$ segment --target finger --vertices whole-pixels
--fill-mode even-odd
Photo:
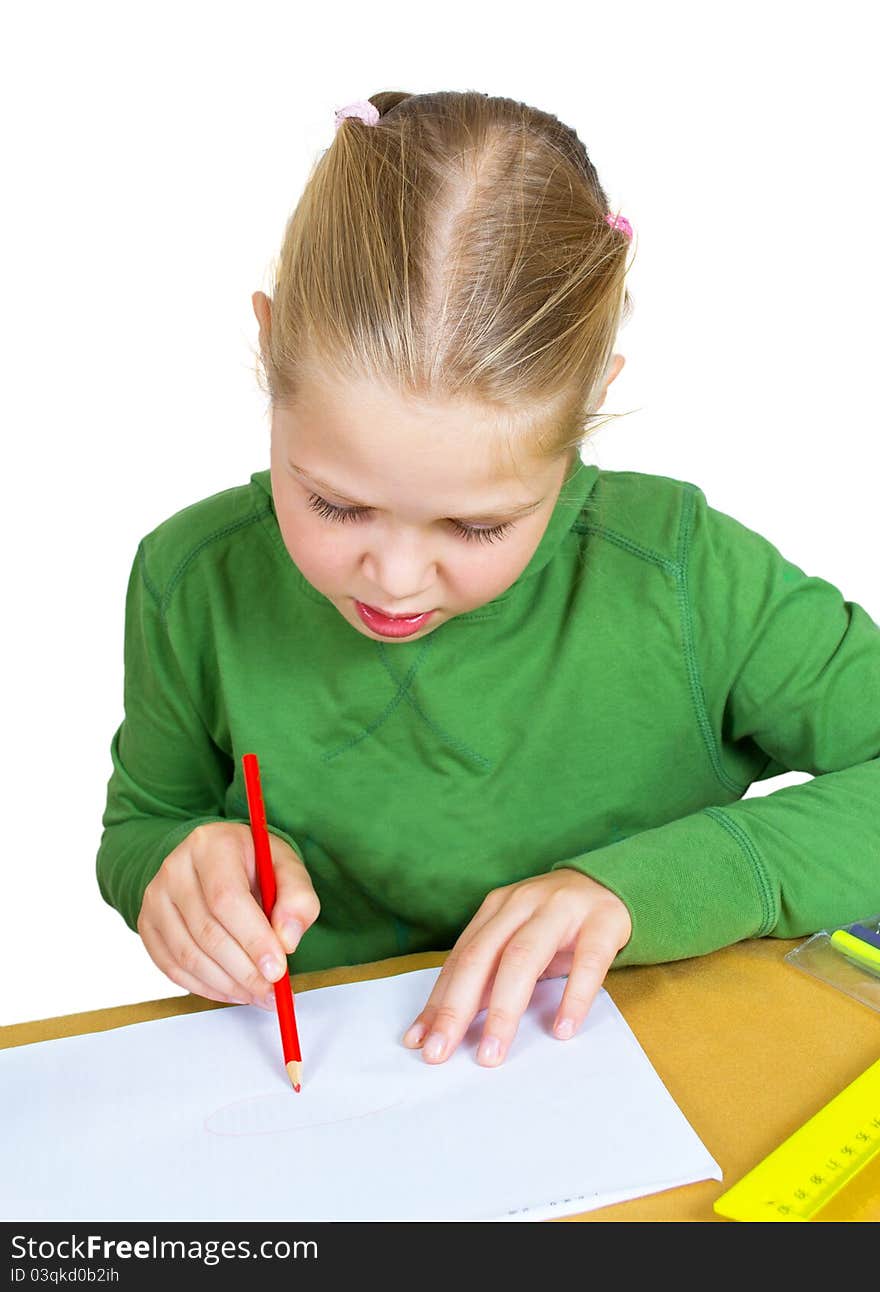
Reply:
[[[430,1012],[427,1007],[416,1019],[404,1035],[402,1039],[407,1048],[416,1049],[423,1048],[426,1040],[435,1032],[435,1021],[440,1005],[431,1007]],[[500,952],[490,966],[479,999],[471,1012],[469,1021],[465,1025],[462,1035],[466,1032],[469,1025],[488,1005],[491,988],[491,980]],[[452,1049],[442,1054],[444,1058],[448,1058]]]
[[[474,938],[465,943],[463,934],[448,955],[441,967],[425,1006],[406,1031],[402,1039],[407,1048],[420,1048],[428,1037],[435,1032],[435,1022],[441,1014],[450,985],[462,970],[462,955],[467,969],[469,956],[480,954],[480,948],[472,950]],[[489,996],[489,979],[500,952],[499,946],[495,960],[488,962],[485,979],[479,992],[479,999],[471,1014],[471,1018],[487,1005]]]
[[[422,1017],[428,1028],[422,1051],[427,1062],[439,1062],[449,1057],[457,1046],[484,1002],[506,945],[524,922],[523,903],[510,901],[468,942],[454,947],[447,958]]]
[[[500,902],[490,902],[497,891],[489,894],[483,905],[460,935],[441,968],[424,1008],[412,1022],[402,1038],[403,1044],[410,1048],[417,1048],[421,1046],[431,1028],[434,1018],[446,992],[449,981],[456,968],[457,958],[487,925],[502,913],[503,897],[499,894]],[[478,1013],[487,1006],[489,995],[489,983],[484,988],[475,1012]],[[515,914],[511,914],[511,927],[515,927],[527,916],[520,907]]]
[[[286,953],[249,884],[246,866],[242,867],[242,858],[234,849],[215,856],[197,859],[193,866],[196,883],[188,893],[188,901],[193,901],[192,892],[199,887],[202,901],[212,921],[210,926],[201,915],[212,958],[241,983],[258,1000],[265,998],[269,986],[288,972]],[[242,949],[249,964],[242,970],[239,953]],[[222,939],[212,932],[213,922],[221,927]]]
[[[210,910],[197,878],[194,874],[192,879],[174,899],[167,899],[170,910],[182,921],[184,931],[174,924],[181,946],[188,946],[187,936],[205,957],[199,977],[211,972],[233,981],[238,994],[268,1008],[274,1007],[273,979],[256,969],[251,958],[231,933]],[[194,967],[189,972],[198,972]],[[286,970],[286,957],[283,962]]]
[[[294,952],[303,934],[316,920],[320,912],[320,903],[303,861],[282,839],[269,834],[276,882],[276,899],[271,915],[271,924],[287,954]]]
[[[619,948],[619,940],[597,912],[585,918],[574,948],[571,967],[554,1026],[554,1034],[560,1039],[568,1039],[580,1028],[592,1005]]]
[[[484,1066],[496,1066],[503,1062],[513,1041],[521,1018],[528,1006],[540,975],[553,958],[566,932],[567,916],[561,918],[559,910],[546,906],[517,930],[505,946],[497,968],[476,1060]]]
[[[546,968],[540,976],[539,981],[549,979],[567,977],[570,972],[572,960],[572,950],[570,947],[559,951],[555,954]]]
[[[229,946],[232,942],[230,935],[211,918],[207,908],[202,907],[203,915],[210,925],[219,931],[215,934],[208,933],[208,924],[198,927],[199,936],[207,936],[212,945],[210,952],[199,944],[185,914],[170,898],[165,898],[162,905],[161,934],[177,966],[190,976],[205,983],[217,993],[242,997],[267,1009],[274,1006],[274,995],[271,985],[255,972],[249,959],[238,947],[238,952],[243,970],[242,978],[228,968],[230,957]],[[215,952],[224,956],[223,964],[217,960]]]
[[[249,1004],[235,984],[230,984],[231,990],[227,993],[220,992],[180,966],[176,961],[162,934],[156,926],[145,923],[141,936],[153,961],[170,980],[192,993],[206,998],[240,1004]]]

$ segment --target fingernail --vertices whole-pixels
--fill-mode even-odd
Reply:
[[[477,1055],[478,1062],[482,1063],[491,1064],[496,1062],[500,1055],[500,1043],[499,1039],[493,1036],[487,1036],[482,1038]]]
[[[283,971],[283,967],[276,957],[269,955],[264,955],[259,962],[259,968],[264,977],[273,982],[282,976]]]
[[[428,1038],[424,1045],[423,1052],[425,1058],[432,1061],[440,1058],[444,1051],[446,1044],[446,1037],[442,1033],[434,1032]]]
[[[293,953],[303,934],[303,927],[300,922],[293,920],[286,921],[282,928],[282,937],[287,953]]]
[[[272,992],[257,1002],[261,1005],[260,1006],[268,1011],[275,1011],[275,999],[274,992]]]
[[[557,1023],[555,1029],[556,1036],[562,1039],[567,1039],[572,1036],[574,1029],[574,1021],[568,1018],[564,1018]]]
[[[417,1022],[412,1025],[406,1033],[403,1039],[406,1046],[416,1046],[421,1042],[425,1034],[426,1026],[423,1022]]]

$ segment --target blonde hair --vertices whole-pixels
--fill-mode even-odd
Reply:
[[[260,338],[265,381],[257,379],[273,406],[294,407],[301,382],[314,375],[380,382],[403,398],[479,404],[497,417],[499,427],[541,463],[578,452],[587,435],[615,416],[590,411],[601,394],[619,326],[630,316],[626,234],[608,225],[608,201],[578,134],[550,114],[511,99],[467,91],[419,94],[384,92],[370,97],[381,116],[375,126],[347,116],[312,170],[286,227],[280,258],[273,267],[271,334]]]

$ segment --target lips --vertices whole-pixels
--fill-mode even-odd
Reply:
[[[371,630],[382,636],[393,638],[407,637],[415,633],[429,621],[434,612],[433,610],[414,615],[402,616],[398,615],[390,616],[378,609],[355,600],[354,604],[361,619]]]
[[[387,612],[378,607],[368,605],[367,608],[382,616],[383,618],[396,619],[414,619],[419,617],[423,614],[431,613],[430,611],[422,612],[413,611],[401,614]]]

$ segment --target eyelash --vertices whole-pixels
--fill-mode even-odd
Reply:
[[[335,506],[317,494],[311,494],[309,498],[309,506],[325,518],[343,523],[350,520],[358,520],[367,515],[370,508],[343,507]],[[493,542],[502,537],[513,527],[515,522],[504,522],[496,526],[482,529],[465,526],[452,519],[451,523],[463,538],[469,541]]]

